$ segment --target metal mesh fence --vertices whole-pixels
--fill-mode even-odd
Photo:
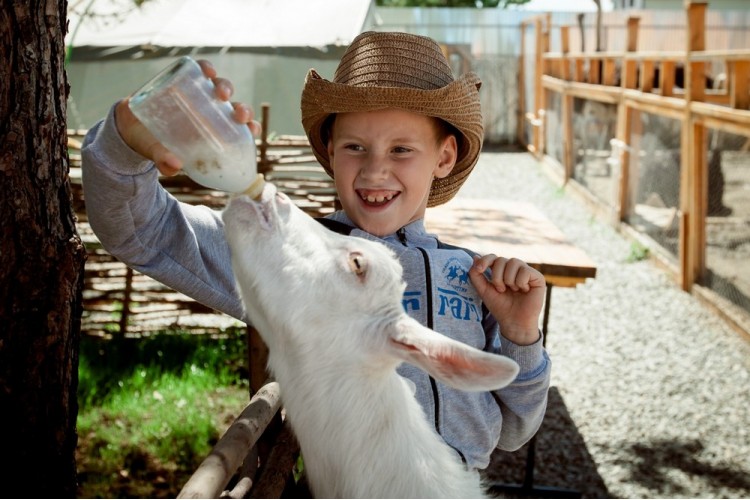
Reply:
[[[482,57],[474,58],[471,62],[471,70],[479,75],[482,81],[480,95],[482,103],[485,137],[486,143],[501,144],[516,143],[517,127],[519,117],[515,105],[518,98],[518,76],[519,66],[517,57],[505,55],[488,55]]]
[[[553,158],[563,165],[563,138],[562,115],[562,95],[556,92],[546,91],[546,97],[545,136],[544,141],[546,154]]]
[[[707,272],[702,284],[746,310],[750,312],[750,137],[722,132],[714,130],[709,130],[708,186],[709,190],[706,226],[706,256]]]
[[[636,230],[648,236],[677,260],[679,243],[681,147],[681,120],[645,112],[633,111],[630,146],[626,146],[615,138],[617,106],[592,100],[574,98],[573,108],[573,178],[604,204],[614,208],[619,205],[620,173],[618,158],[621,148],[627,147],[629,152],[628,187],[624,210],[626,222]],[[704,139],[707,143],[707,168],[706,261],[707,271],[699,283],[750,312],[750,137],[709,129]],[[548,154],[562,163],[561,132],[553,123],[559,122],[560,96],[551,91],[547,97],[548,111],[546,146]]]
[[[649,236],[667,250],[676,258],[678,253],[680,212],[679,207],[680,185],[680,138],[681,124],[679,120],[643,112],[634,112],[635,117],[631,134],[631,146],[630,155],[626,220],[631,226]]]
[[[615,137],[616,129],[617,107],[613,104],[578,98],[573,99],[573,143],[572,147],[574,167],[572,174],[573,178],[588,189],[599,201],[611,207],[615,207],[618,201],[619,178],[620,172],[619,163],[612,159],[612,141]]]

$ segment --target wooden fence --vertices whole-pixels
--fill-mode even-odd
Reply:
[[[235,498],[279,498],[286,488],[296,488],[291,475],[300,448],[287,422],[282,419],[279,385],[269,379],[265,369],[268,350],[255,329],[205,306],[126,266],[103,249],[88,223],[81,177],[81,146],[86,130],[69,130],[70,179],[78,232],[85,244],[88,258],[85,266],[84,307],[81,330],[87,334],[103,336],[120,335],[137,336],[172,330],[206,334],[220,334],[235,328],[246,329],[251,400],[183,488],[179,498],[219,498],[232,479],[237,478],[228,494]],[[322,216],[340,208],[332,180],[317,162],[305,136],[270,136],[270,106],[262,105],[262,136],[257,140],[258,171],[311,216]],[[222,209],[230,195],[198,186],[185,175],[159,180],[179,201]]]
[[[102,336],[117,335],[145,335],[161,331],[178,330],[196,333],[217,334],[233,328],[244,328],[244,324],[201,304],[126,266],[103,249],[88,223],[85,204],[85,194],[81,185],[80,149],[85,130],[69,130],[70,177],[74,208],[78,218],[77,229],[85,244],[88,258],[85,267],[84,306],[81,329],[84,333]],[[263,136],[257,141],[258,159],[258,170],[291,198],[295,203],[312,216],[322,216],[335,210],[338,206],[333,183],[314,158],[306,138],[294,136],[268,137],[270,107],[263,104],[262,113]],[[180,201],[192,204],[202,204],[220,210],[228,200],[228,194],[199,186],[186,176],[182,175],[159,180]]]
[[[639,113],[647,113],[677,121],[679,125],[679,203],[676,212],[679,237],[676,260],[663,259],[662,263],[671,271],[682,288],[703,298],[736,327],[745,332],[750,331],[750,311],[736,305],[701,285],[706,281],[706,232],[708,197],[708,128],[750,138],[750,49],[706,51],[705,21],[708,4],[704,2],[687,2],[686,7],[686,31],[685,50],[677,52],[656,52],[637,50],[639,18],[631,17],[627,22],[627,50],[623,52],[571,53],[569,42],[570,26],[561,26],[557,33],[552,33],[549,16],[538,16],[522,23],[522,30],[535,30],[534,75],[519,75],[522,90],[527,77],[534,79],[530,110],[525,108],[525,99],[521,99],[521,118],[518,131],[518,140],[539,158],[552,165],[551,171],[561,182],[586,195],[586,189],[575,181],[573,174],[575,164],[574,135],[574,99],[584,99],[616,106],[613,148],[610,153],[610,163],[620,167],[616,198],[610,207],[589,196],[593,208],[610,218],[616,226],[632,234],[634,230],[626,224],[633,210],[630,168],[640,152],[632,137],[639,126]],[[553,159],[545,154],[551,143],[545,128],[559,125],[562,141],[561,158]],[[560,101],[559,123],[551,124],[547,118],[553,99]],[[548,52],[551,36],[559,36],[561,52]],[[633,234],[652,248],[659,246],[641,234]],[[708,88],[706,82],[724,80],[718,88]],[[712,74],[715,68],[723,68],[723,74]],[[665,256],[657,247],[656,255]]]

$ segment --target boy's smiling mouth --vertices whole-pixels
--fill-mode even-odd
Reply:
[[[400,195],[400,191],[382,190],[358,189],[356,191],[361,200],[368,206],[383,206],[387,204],[395,198]]]

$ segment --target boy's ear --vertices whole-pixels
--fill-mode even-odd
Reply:
[[[456,137],[452,134],[449,134],[443,141],[440,147],[439,158],[438,164],[434,172],[434,176],[437,178],[443,178],[450,174],[455,165],[457,160],[458,148]]]

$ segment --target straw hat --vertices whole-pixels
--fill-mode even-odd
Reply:
[[[342,57],[332,82],[324,79],[312,68],[307,75],[301,98],[302,123],[315,155],[328,174],[333,177],[327,150],[326,118],[337,113],[371,111],[387,108],[397,108],[441,119],[455,127],[463,137],[457,137],[459,148],[456,165],[447,177],[433,180],[427,206],[441,205],[453,197],[476,164],[483,140],[483,126],[478,88],[482,85],[479,77],[470,72],[455,80],[448,63],[438,44],[432,39],[407,33],[387,32],[364,32],[355,38]]]

